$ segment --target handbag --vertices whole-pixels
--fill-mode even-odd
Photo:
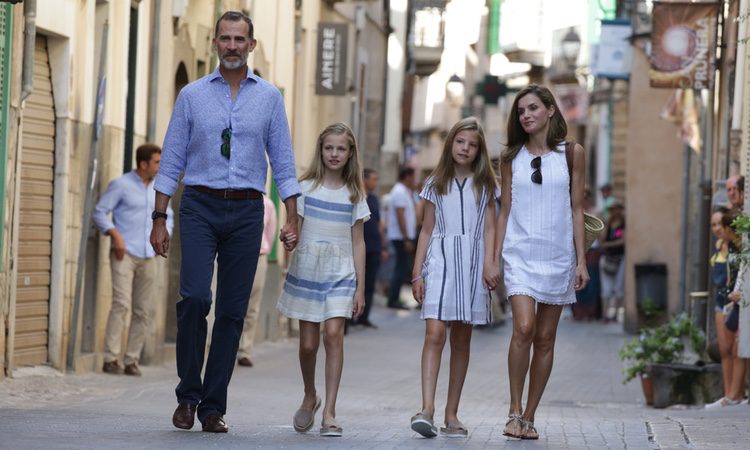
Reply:
[[[734,306],[727,316],[724,323],[727,329],[733,332],[737,332],[739,325],[739,305],[736,303],[734,303]]]
[[[615,255],[605,254],[602,263],[602,269],[605,274],[612,276],[616,275],[619,269],[622,258],[622,255]]]
[[[595,216],[584,212],[584,252],[588,252],[588,251],[604,229],[604,224],[602,220]],[[565,141],[565,148],[566,160],[570,183],[572,183],[573,151],[575,143],[574,141]],[[572,189],[569,183],[569,191]]]

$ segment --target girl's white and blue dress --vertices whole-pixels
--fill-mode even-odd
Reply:
[[[488,324],[491,320],[490,292],[483,285],[482,279],[485,243],[484,238],[484,225],[488,202],[493,197],[483,190],[481,198],[477,201],[471,176],[461,181],[454,178],[451,182],[446,195],[438,195],[433,186],[433,179],[427,180],[420,196],[435,205],[435,223],[422,270],[425,286],[425,294],[421,312],[421,319],[435,319],[445,321],[458,321],[474,324]]]
[[[531,182],[531,160],[536,157],[523,146],[512,162],[511,206],[503,245],[504,277],[507,296],[526,295],[541,303],[560,305],[576,303],[574,284],[576,259],[574,248],[572,214],[569,186],[570,181],[565,152],[565,144],[561,143],[556,150],[541,156],[542,185]]]
[[[302,193],[297,202],[298,215],[304,218],[300,232],[298,245],[293,254],[277,307],[281,313],[290,318],[314,322],[321,322],[334,317],[351,317],[357,282],[354,264],[352,244],[352,226],[359,220],[368,221],[370,212],[365,199],[353,205],[350,200],[350,192],[346,186],[338,189],[330,189],[320,186],[314,187],[313,180],[305,180],[300,183]]]

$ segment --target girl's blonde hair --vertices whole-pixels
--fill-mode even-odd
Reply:
[[[309,180],[313,180],[313,187],[317,187],[321,184],[325,171],[325,167],[322,157],[323,142],[329,135],[345,135],[348,141],[351,154],[342,172],[342,176],[347,187],[350,193],[350,200],[353,204],[362,201],[365,197],[365,191],[362,171],[357,144],[352,130],[348,125],[339,122],[328,126],[321,132],[317,140],[316,147],[316,151],[310,166],[301,177],[299,181]]]
[[[455,176],[455,170],[452,149],[454,141],[458,133],[467,130],[475,131],[478,135],[479,145],[476,157],[472,164],[473,180],[475,196],[479,203],[484,189],[489,196],[493,196],[496,188],[496,176],[490,159],[483,128],[476,117],[467,117],[456,123],[449,132],[445,140],[442,154],[437,166],[430,175],[432,179],[432,187],[438,195],[446,195],[450,184]]]
[[[551,150],[556,151],[557,145],[563,142],[567,135],[567,125],[554,96],[547,87],[533,84],[532,84],[518,92],[510,109],[507,125],[507,135],[508,141],[506,149],[503,151],[501,157],[502,161],[507,163],[512,162],[523,146],[527,143],[529,136],[521,125],[518,110],[518,104],[521,99],[527,95],[532,94],[539,98],[540,100],[547,109],[554,108],[553,116],[550,119],[548,132],[546,138],[546,144]]]

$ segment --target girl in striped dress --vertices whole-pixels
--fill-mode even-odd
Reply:
[[[369,219],[370,213],[366,201],[361,167],[353,131],[346,124],[336,123],[325,128],[318,138],[314,159],[300,181],[302,193],[298,200],[298,214],[300,218],[300,230],[299,243],[292,257],[277,309],[287,317],[299,320],[300,334],[299,358],[304,386],[304,399],[293,420],[294,430],[306,433],[314,424],[314,416],[321,403],[315,388],[315,367],[320,338],[320,322],[324,324],[324,345],[326,353],[326,397],[320,432],[321,436],[342,436],[342,429],[335,419],[335,405],[342,372],[344,325],[347,318],[358,317],[364,307],[364,276],[365,254],[363,222]],[[297,236],[286,234],[279,237],[287,244],[296,240]]]
[[[448,395],[445,413],[445,427],[440,429],[444,435],[455,437],[467,436],[468,430],[458,419],[457,410],[468,365],[472,325],[489,323],[491,319],[490,292],[499,281],[499,262],[493,258],[496,183],[488,152],[482,127],[475,118],[469,117],[456,123],[447,136],[441,158],[436,168],[426,182],[420,196],[426,200],[413,271],[412,288],[415,300],[422,305],[421,315],[426,324],[424,345],[422,355],[422,410],[411,418],[411,429],[426,437],[434,437],[438,433],[433,421],[437,377],[447,333],[450,328],[451,356]]]

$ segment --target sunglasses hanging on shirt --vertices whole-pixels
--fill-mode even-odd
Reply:
[[[230,159],[231,151],[231,142],[232,130],[231,126],[226,128],[222,131],[221,136],[223,142],[221,146],[221,153],[225,158]]]
[[[531,182],[541,185],[543,180],[541,170],[541,156],[537,156],[531,160],[530,166],[534,170],[531,175]]]

